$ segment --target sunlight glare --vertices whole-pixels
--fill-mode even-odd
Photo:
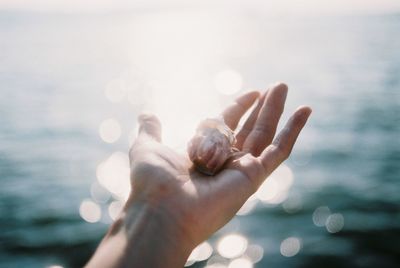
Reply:
[[[145,86],[140,92],[147,92],[150,97],[146,97],[147,109],[157,115],[163,123],[163,143],[175,149],[186,150],[186,143],[193,135],[198,122],[208,117],[217,117],[221,111],[223,105],[218,94],[232,94],[238,92],[242,87],[243,81],[242,77],[237,71],[230,69],[224,69],[224,57],[230,50],[248,51],[249,43],[241,40],[237,35],[249,37],[257,43],[258,37],[257,27],[249,27],[247,20],[238,20],[237,16],[199,11],[175,11],[167,10],[139,17],[132,24],[132,38],[128,39],[130,49],[128,58],[139,67],[142,74],[140,84]],[[142,96],[137,96],[136,89],[130,94],[128,89],[129,102],[135,103],[140,100]]]
[[[216,90],[221,94],[227,95],[231,95],[236,93],[240,91],[242,88],[243,84],[243,80],[241,75],[236,71],[231,69],[227,69],[222,71],[217,74],[214,81]]]

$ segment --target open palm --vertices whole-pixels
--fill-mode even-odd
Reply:
[[[232,130],[236,129],[240,119],[258,98],[258,103],[248,117],[243,126],[236,134],[238,152],[228,161],[223,170],[214,176],[206,176],[196,171],[187,155],[181,155],[161,143],[161,125],[158,119],[153,115],[143,115],[139,117],[140,126],[139,135],[130,151],[132,192],[130,199],[142,202],[154,207],[180,227],[187,237],[194,245],[200,243],[230,220],[245,202],[258,188],[261,184],[289,155],[293,146],[311,111],[309,107],[300,107],[292,116],[282,131],[274,138],[278,122],[282,113],[287,93],[287,85],[279,83],[272,87],[260,97],[259,92],[250,92],[241,96],[231,105],[222,112],[225,122]]]

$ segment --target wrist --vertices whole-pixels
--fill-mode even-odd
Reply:
[[[127,251],[138,254],[138,260],[150,260],[152,263],[146,262],[145,267],[183,267],[193,247],[185,233],[183,223],[179,221],[179,217],[172,211],[164,206],[163,204],[151,205],[147,203],[136,202],[132,202],[125,210],[123,214],[123,228],[127,236]]]
[[[183,267],[189,255],[194,247],[184,232],[185,229],[175,216],[173,211],[164,208],[162,204],[156,205],[157,206],[131,199],[127,203],[123,211],[111,227],[109,231],[97,250],[102,252],[94,255],[104,256],[109,255],[105,263],[102,261],[98,262],[90,261],[89,266],[99,264],[103,267],[107,266],[120,267]]]

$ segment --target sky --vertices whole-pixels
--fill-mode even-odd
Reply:
[[[311,13],[334,14],[373,13],[391,13],[400,12],[400,1],[396,0],[293,0],[200,0],[194,0],[190,1],[186,0],[0,0],[0,10],[25,10],[47,12],[97,12],[127,10],[133,10],[137,8],[151,8],[175,6],[219,6],[223,7],[252,8],[262,9],[265,13],[275,13],[279,14],[284,13],[294,14]]]

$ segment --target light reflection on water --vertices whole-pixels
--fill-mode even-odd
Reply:
[[[265,89],[268,84],[277,80],[287,81],[290,88],[284,120],[298,104],[310,104],[314,111],[308,127],[300,137],[292,158],[282,165],[246,203],[231,222],[208,241],[190,259],[194,267],[318,267],[328,260],[342,267],[373,267],[378,263],[394,268],[400,254],[397,246],[391,242],[399,238],[399,143],[399,81],[399,18],[395,16],[291,19],[271,19],[255,14],[251,16],[239,12],[233,16],[224,12],[193,12],[188,10],[169,13],[162,11],[132,16],[61,16],[7,13],[7,20],[0,19],[0,31],[2,35],[0,81],[2,85],[0,128],[0,158],[2,186],[0,190],[0,220],[2,248],[0,259],[7,266],[44,267],[56,264],[65,267],[83,266],[109,224],[118,214],[130,190],[127,149],[137,133],[136,117],[141,110],[153,111],[160,116],[164,126],[164,139],[167,144],[182,149],[185,140],[191,136],[197,121],[207,116],[214,116],[238,93],[250,88]],[[380,247],[369,248],[371,240]]]

